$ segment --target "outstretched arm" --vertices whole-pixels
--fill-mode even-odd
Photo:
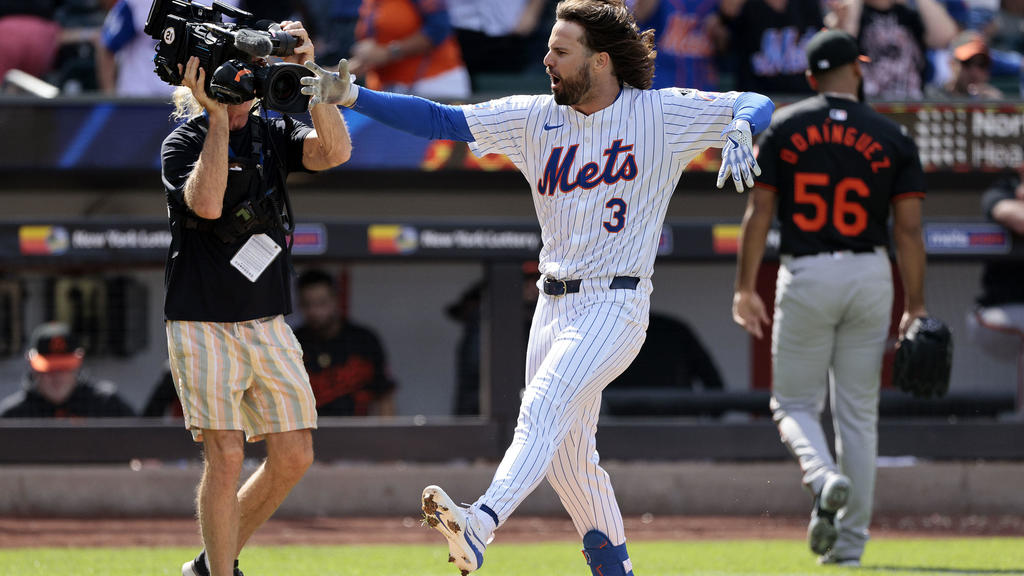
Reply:
[[[310,107],[323,103],[348,107],[389,126],[427,139],[444,139],[470,142],[474,140],[463,112],[459,107],[444,105],[419,97],[374,91],[356,86],[348,72],[348,62],[342,59],[337,73],[325,70],[309,60],[305,64],[316,76],[302,78],[302,93],[311,96]]]
[[[440,104],[420,97],[375,91],[361,88],[352,109],[389,126],[429,139],[442,139],[469,142],[474,140],[463,112],[460,107]]]

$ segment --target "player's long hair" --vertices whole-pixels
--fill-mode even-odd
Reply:
[[[556,6],[556,19],[577,23],[584,29],[583,44],[593,52],[608,52],[619,81],[641,89],[651,88],[654,73],[655,43],[653,30],[640,31],[631,12],[622,0],[563,0]]]

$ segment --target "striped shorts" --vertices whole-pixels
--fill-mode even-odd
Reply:
[[[316,428],[315,400],[303,362],[301,346],[281,315],[254,320],[232,323],[189,321],[166,321],[170,366],[183,410],[186,425],[196,441],[202,441],[202,430],[243,430],[249,442],[260,441],[265,434]]]

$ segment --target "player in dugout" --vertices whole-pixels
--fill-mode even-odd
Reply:
[[[676,88],[650,90],[654,67],[654,31],[640,31],[623,0],[566,0],[559,3],[543,63],[551,80],[551,95],[513,96],[467,106],[445,106],[417,97],[371,91],[353,85],[344,60],[335,74],[307,61],[316,76],[302,79],[313,102],[338,103],[386,124],[423,137],[469,142],[474,154],[503,153],[527,176],[541,228],[543,244],[539,259],[539,297],[530,332],[526,364],[526,384],[514,437],[485,494],[468,507],[458,506],[439,486],[428,486],[421,495],[425,520],[448,539],[450,559],[464,574],[479,569],[492,534],[545,478],[559,495],[582,540],[586,560],[594,575],[617,576],[632,574],[622,517],[607,472],[600,466],[595,437],[603,389],[633,361],[644,342],[648,320],[653,265],[669,200],[688,162],[709,147],[722,147],[723,162],[717,183],[721,188],[730,175],[737,190],[752,185],[759,170],[753,157],[750,135],[767,127],[774,107],[769,99],[756,93],[715,93]]]

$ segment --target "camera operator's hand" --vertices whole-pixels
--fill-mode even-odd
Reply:
[[[281,30],[298,39],[293,54],[282,58],[284,62],[302,64],[306,61],[315,61],[314,45],[309,36],[308,32],[300,21],[286,21],[281,22]]]
[[[227,105],[216,100],[208,95],[205,88],[205,70],[200,66],[198,57],[193,56],[188,59],[183,74],[182,86],[189,88],[197,102],[211,115],[223,113],[225,116],[227,113]],[[179,72],[181,72],[181,66],[179,63]]]
[[[302,85],[301,93],[311,97],[309,104],[310,109],[321,103],[351,107],[356,101],[359,89],[353,82],[354,78],[349,72],[349,63],[345,58],[339,62],[338,73],[331,72],[322,68],[312,61],[305,62],[304,66],[316,75],[311,77],[302,77],[300,81]]]

